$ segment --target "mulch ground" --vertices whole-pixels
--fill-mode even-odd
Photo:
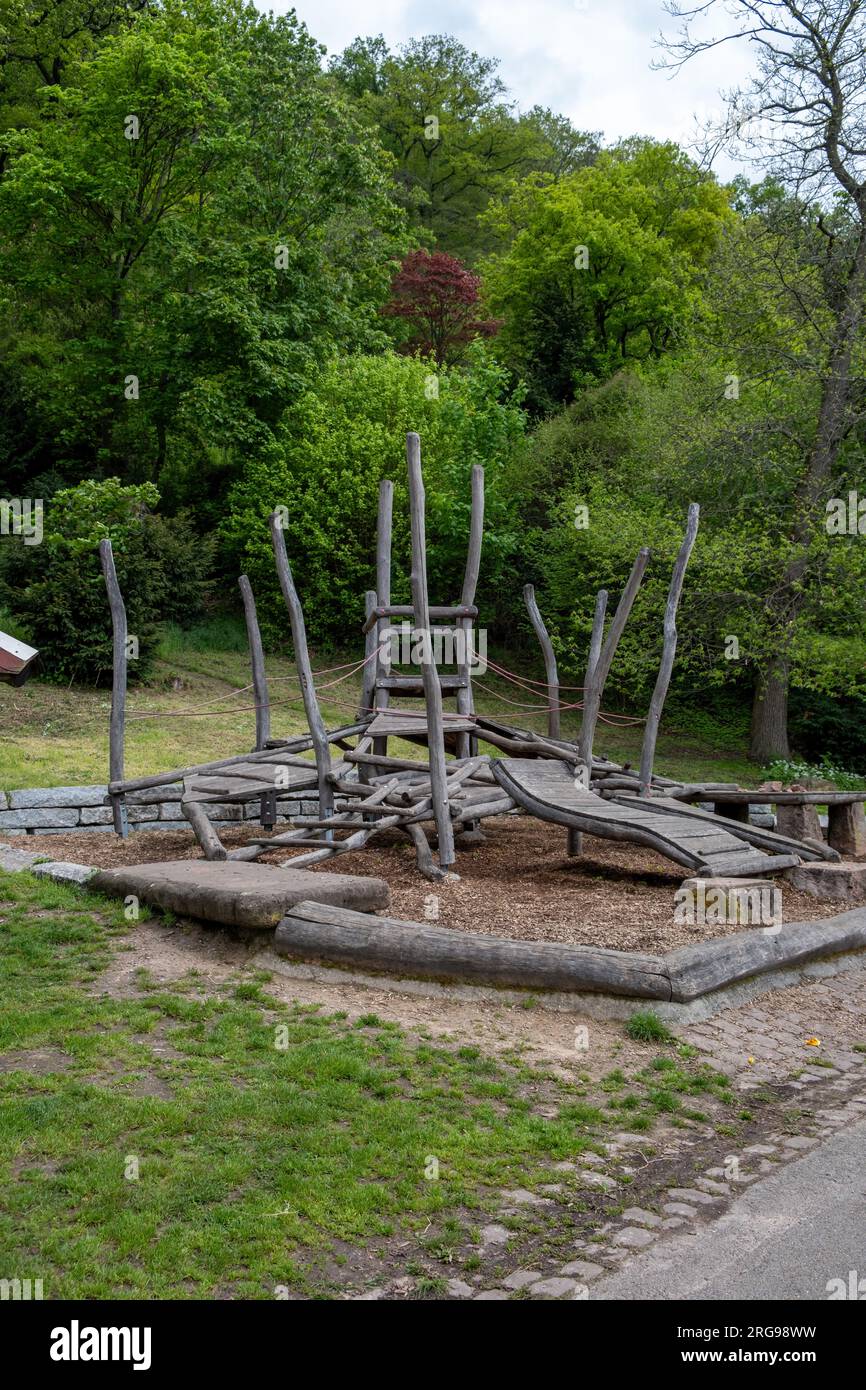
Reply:
[[[674,923],[674,894],[687,873],[646,848],[584,836],[582,855],[572,859],[566,853],[566,831],[529,817],[504,817],[483,822],[487,843],[471,850],[458,850],[457,877],[437,885],[426,881],[416,870],[414,849],[404,838],[383,838],[366,849],[312,869],[383,877],[392,887],[391,915],[411,920],[432,921],[443,927],[526,940],[540,940],[655,953],[742,930],[737,924],[705,924],[693,927]],[[134,832],[126,842],[103,833],[17,837],[16,847],[83,864],[104,867],[201,857],[192,831]],[[846,902],[819,901],[780,882],[784,923],[831,917],[851,906]],[[229,849],[262,832],[252,824],[234,829],[219,828],[224,843]],[[261,863],[290,862],[284,849],[268,855]]]

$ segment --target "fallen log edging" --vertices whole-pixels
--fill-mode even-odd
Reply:
[[[546,942],[530,942],[472,933],[345,910],[319,903],[301,902],[283,918],[276,929],[274,948],[278,954],[326,965],[358,968],[394,976],[564,993],[602,993],[629,998],[685,1004],[750,979],[846,953],[866,950],[866,908],[857,908],[830,919],[787,925],[779,930],[759,928],[673,950],[660,956]]]
[[[528,942],[461,931],[334,908],[320,903],[301,902],[281,920],[275,935],[275,951],[326,964],[356,967],[447,982],[462,981],[539,990],[564,991],[582,990],[623,994],[637,998],[671,1000],[670,983],[660,957],[548,942]]]

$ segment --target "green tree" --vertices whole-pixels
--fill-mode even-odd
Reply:
[[[211,479],[219,489],[241,454],[265,446],[286,401],[299,394],[316,364],[335,342],[350,348],[385,340],[375,316],[403,244],[400,215],[390,196],[389,162],[321,72],[319,48],[293,16],[266,19],[240,0],[171,2],[158,12],[141,15],[133,29],[106,37],[93,55],[72,66],[41,124],[7,138],[12,157],[0,190],[0,274],[7,287],[0,328],[4,356],[42,436],[52,441],[56,468],[67,476],[123,470],[127,477],[158,479],[177,501],[206,501]]]
[[[484,236],[476,221],[493,194],[503,191],[507,181],[541,170],[558,177],[595,158],[597,137],[576,130],[567,119],[540,107],[518,116],[497,73],[498,61],[473,53],[449,35],[430,35],[411,41],[392,52],[381,37],[357,39],[330,65],[335,80],[349,93],[395,159],[399,195],[415,226],[440,248],[471,263],[484,247]]]
[[[527,179],[490,207],[487,216],[507,248],[486,260],[483,273],[488,308],[504,320],[498,348],[513,371],[528,382],[530,404],[541,413],[571,399],[581,384],[606,378],[628,364],[658,357],[677,343],[699,302],[701,277],[722,227],[730,215],[726,192],[673,145],[632,140],[599,156],[593,165],[554,182],[545,176]]]

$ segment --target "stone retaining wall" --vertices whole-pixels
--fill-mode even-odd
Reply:
[[[20,789],[8,793],[0,792],[0,835],[5,837],[38,834],[64,834],[72,831],[113,833],[111,807],[107,803],[107,785]],[[178,782],[129,794],[125,798],[130,831],[191,829],[181,810],[182,782]],[[257,801],[243,805],[235,803],[208,803],[208,817],[218,826],[259,818],[259,805]],[[277,800],[277,821],[285,821],[292,816],[318,814],[318,802],[284,799]]]

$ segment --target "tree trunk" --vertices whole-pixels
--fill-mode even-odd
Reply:
[[[749,759],[762,764],[778,758],[787,758],[790,754],[787,727],[788,697],[788,668],[786,663],[780,660],[772,665],[756,685],[752,713]]]
[[[823,378],[816,435],[796,498],[797,509],[792,536],[797,546],[786,568],[774,605],[779,632],[792,631],[804,604],[803,582],[807,574],[813,537],[824,522],[827,485],[832,484],[841,447],[851,428],[850,407],[853,355],[863,319],[863,307],[866,294],[866,225],[861,214],[860,233],[831,342]],[[777,658],[769,667],[756,687],[753,707],[749,757],[758,763],[789,756],[787,721],[789,669],[785,658]]]

